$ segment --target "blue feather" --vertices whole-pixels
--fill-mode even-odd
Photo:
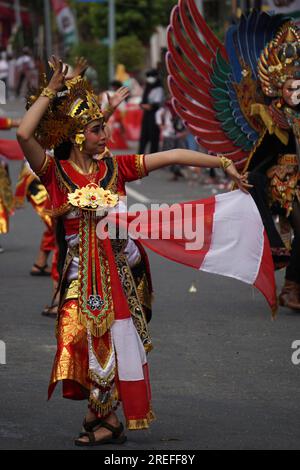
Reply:
[[[251,65],[251,63],[247,47],[247,22],[246,17],[242,14],[237,31],[237,35],[236,35],[239,52],[240,60],[242,59],[244,61],[248,64]]]
[[[253,46],[253,36],[255,36],[255,30],[258,19],[258,12],[254,9],[248,19],[247,38],[247,42],[251,63],[251,65],[252,75],[254,79],[256,77],[257,59],[255,52],[255,48]]]
[[[258,20],[256,26],[253,36],[254,48],[257,59],[259,57],[266,44],[265,41],[265,32],[269,23],[271,16],[264,12],[258,16]]]
[[[258,138],[258,134],[255,130],[251,128],[242,111],[240,107],[240,104],[234,88],[230,82],[227,85],[229,93],[230,99],[230,104],[232,111],[232,113],[235,119],[236,124],[239,126],[243,133],[247,135],[247,136],[250,140],[255,142]]]
[[[235,24],[228,29],[227,35],[226,33],[225,45],[226,49],[229,59],[233,75],[234,80],[238,83],[239,83],[242,77],[241,70],[241,66],[238,59],[238,51],[236,42],[234,39],[236,35],[237,27]]]
[[[265,44],[266,44],[273,39],[276,33],[282,24],[286,22],[288,18],[283,18],[282,15],[274,15],[270,16],[270,21],[266,29],[265,30]]]

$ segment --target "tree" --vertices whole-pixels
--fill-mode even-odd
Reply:
[[[129,72],[134,72],[142,68],[145,60],[145,49],[143,45],[139,39],[136,36],[132,35],[131,36],[123,37],[119,38],[116,42],[114,54],[116,64],[120,63],[125,65],[126,70]]]
[[[148,45],[151,36],[155,30],[156,26],[161,25],[166,26],[169,22],[170,14],[172,7],[178,2],[175,0],[116,0],[116,31],[117,37],[130,36],[133,34],[138,37],[144,45]],[[108,34],[108,7],[107,3],[100,4],[94,3],[79,2],[75,0],[70,0],[71,5],[76,13],[78,28],[81,39],[88,41],[97,38],[104,41]]]
[[[75,64],[75,58],[82,56],[86,58],[90,66],[92,66],[96,70],[98,77],[100,89],[106,89],[108,86],[108,49],[105,45],[94,42],[93,43],[81,41],[78,45],[74,46],[71,51],[70,57],[68,57],[68,63]]]

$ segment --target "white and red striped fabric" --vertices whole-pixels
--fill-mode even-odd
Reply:
[[[128,230],[130,236],[138,239],[144,246],[169,259],[200,270],[231,277],[252,285],[259,289],[266,298],[273,312],[276,312],[277,305],[276,290],[273,261],[269,244],[260,214],[251,196],[237,190],[206,199],[178,204],[182,210],[174,211],[172,207],[155,211],[144,211],[137,213],[126,213],[112,214],[107,219]],[[200,247],[190,249],[190,242],[184,235],[178,239],[178,227],[182,226],[184,219],[184,226],[200,227],[203,232],[203,238]],[[169,237],[165,237],[166,229],[166,220],[171,220]]]

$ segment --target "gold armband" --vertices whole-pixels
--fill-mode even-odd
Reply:
[[[113,106],[109,105],[108,105],[105,110],[105,112],[109,113],[110,114],[114,114],[112,113],[116,110],[115,109]]]
[[[44,88],[40,96],[43,96],[49,98],[51,100],[55,98],[56,96],[56,92],[47,87],[45,88]]]
[[[228,157],[222,156],[220,157],[221,167],[222,168],[225,173],[226,171],[226,169],[232,164],[232,160],[227,158]]]

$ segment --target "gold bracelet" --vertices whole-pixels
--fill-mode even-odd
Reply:
[[[110,114],[114,114],[112,113],[116,110],[115,109],[113,106],[109,105],[108,105],[105,110],[105,112],[109,113]]]
[[[220,157],[221,167],[222,168],[225,173],[226,171],[226,169],[232,164],[232,160],[227,158],[228,157],[222,156]]]
[[[51,100],[55,98],[56,96],[56,92],[47,87],[45,88],[44,88],[40,96],[46,97],[50,99]]]

